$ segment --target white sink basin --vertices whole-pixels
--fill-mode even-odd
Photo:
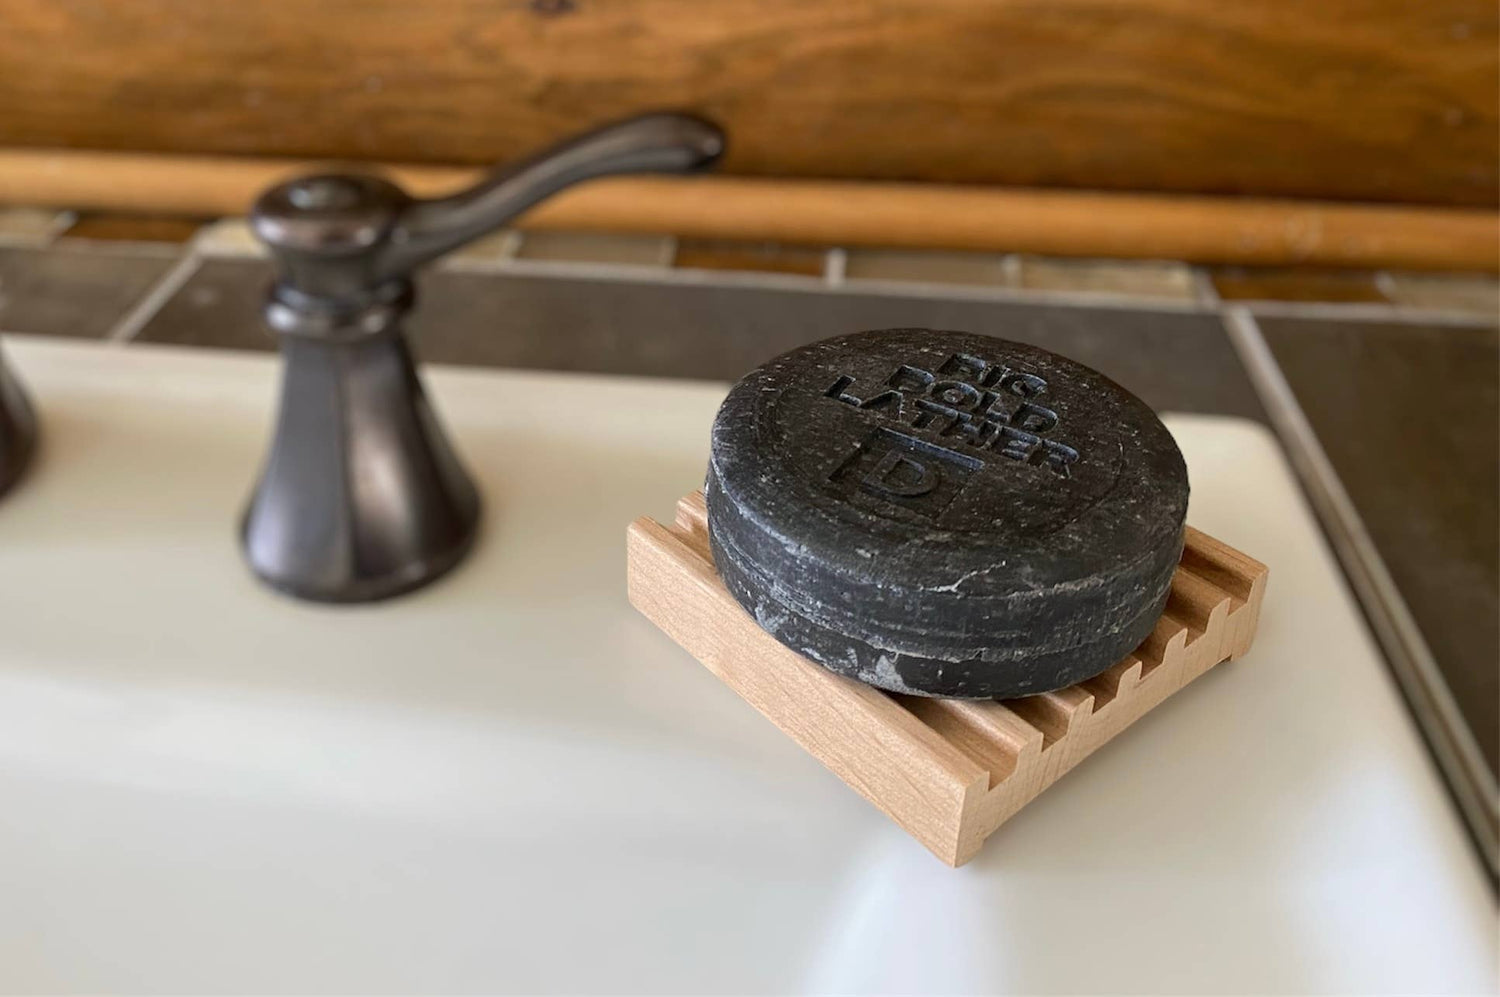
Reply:
[[[1194,490],[1191,520],[1273,568],[1257,646],[1245,660],[1215,669],[1097,754],[998,832],[970,866],[947,868],[797,748],[626,604],[623,530],[637,514],[663,515],[700,481],[719,385],[443,369],[428,377],[435,401],[486,495],[486,523],[476,555],[447,580],[414,596],[371,608],[298,605],[260,587],[240,564],[234,528],[266,440],[276,371],[273,358],[6,338],[6,349],[41,410],[43,459],[0,510],[0,991],[1169,991],[1489,991],[1496,986],[1495,906],[1476,860],[1272,437],[1249,422],[1201,417],[1168,419],[1187,456]]]

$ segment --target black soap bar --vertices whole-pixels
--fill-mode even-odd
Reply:
[[[1143,402],[1098,372],[1042,349],[963,332],[899,329],[845,335],[791,351],[750,373],[733,387],[715,419],[705,491],[712,552],[728,591],[780,642],[839,673],[897,693],[972,698],[1009,698],[1061,688],[1100,673],[1132,650],[1148,635],[1164,606],[1182,547],[1189,485],[1182,456],[1166,428]]]

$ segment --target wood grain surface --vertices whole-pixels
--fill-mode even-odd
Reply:
[[[1275,0],[1230,4],[1185,0],[716,0],[349,0],[207,3],[200,0],[6,0],[0,7],[0,138],[6,145],[369,159],[476,164],[509,158],[585,126],[650,106],[687,106],[711,114],[732,131],[729,172],[829,178],[900,179],[1492,205],[1497,195],[1497,95],[1500,85],[1496,4],[1475,0]]]

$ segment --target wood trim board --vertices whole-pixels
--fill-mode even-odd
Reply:
[[[827,246],[862,246],[1144,259],[1250,265],[1495,271],[1500,268],[1500,217],[1494,210],[1008,188],[965,185],[707,176],[690,178],[626,177],[598,180],[565,191],[520,217],[517,227],[671,234],[689,238]],[[329,168],[311,161],[0,148],[0,203],[48,205],[61,208],[198,216],[242,215],[262,190],[293,175]],[[477,180],[477,170],[449,167],[367,164],[353,167],[387,174],[417,196],[448,194]]]

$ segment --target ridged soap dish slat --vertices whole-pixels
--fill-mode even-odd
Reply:
[[[1149,638],[1134,652],[1096,678],[1058,691],[1004,702],[947,700],[897,696],[834,674],[784,646],[762,630],[725,589],[712,565],[702,493],[681,499],[673,525],[642,517],[628,532],[628,592],[634,606],[783,731],[947,863],[957,867],[973,857],[990,833],[1100,746],[1212,666],[1244,655],[1253,640],[1267,577],[1265,565],[1191,527],[1166,609]]]

